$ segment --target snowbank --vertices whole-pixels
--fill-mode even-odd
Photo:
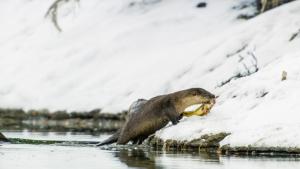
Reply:
[[[232,133],[221,143],[234,145],[281,146],[300,146],[300,134],[296,132],[300,129],[299,116],[300,106],[297,99],[300,94],[300,56],[300,37],[289,40],[300,29],[300,2],[296,1],[272,10],[250,20],[237,20],[238,15],[255,13],[253,6],[242,9],[236,8],[241,4],[249,1],[231,0],[233,1],[206,0],[207,8],[196,8],[198,1],[166,0],[99,0],[80,1],[79,4],[73,1],[60,7],[58,13],[58,21],[63,31],[58,33],[50,19],[44,17],[52,1],[48,0],[42,2],[38,0],[24,1],[13,0],[0,2],[0,107],[40,108],[78,110],[88,110],[100,107],[105,111],[114,112],[126,109],[137,98],[148,98],[161,94],[192,87],[202,87],[219,96],[216,105],[208,116],[185,119],[179,124],[157,132],[157,136],[166,139],[188,140],[198,137],[203,134],[223,131]],[[281,71],[286,71],[288,76],[286,81],[281,81]]]
[[[295,2],[273,10],[249,21],[232,32],[230,40],[226,43],[221,45],[215,52],[222,51],[232,43],[238,41],[242,44],[247,44],[246,48],[231,58],[224,60],[220,67],[228,67],[226,69],[215,70],[215,75],[219,77],[223,70],[223,74],[230,72],[233,66],[236,70],[236,74],[241,73],[247,68],[252,75],[234,80],[233,80],[221,87],[217,87],[214,91],[219,97],[216,105],[208,116],[204,117],[195,117],[191,119],[184,119],[184,121],[176,126],[167,128],[157,132],[157,136],[164,139],[191,140],[197,138],[204,134],[210,133],[227,132],[232,133],[221,142],[221,146],[228,144],[235,146],[276,147],[300,147],[300,132],[296,132],[300,130],[298,96],[300,96],[300,67],[298,66],[300,62],[300,40],[289,41],[293,31],[296,33],[300,26],[300,19],[296,17],[300,15],[300,2]],[[281,81],[281,74],[284,70],[288,72],[288,79],[285,81]],[[252,74],[251,69],[257,65],[252,63],[257,63],[258,71]],[[236,59],[236,64],[231,63]],[[257,59],[252,59],[254,55]],[[211,79],[216,77],[210,76]],[[235,72],[231,72],[233,76]]]
[[[225,32],[235,26],[244,22],[236,20],[237,15],[245,11],[232,10],[232,7],[239,4],[237,0],[229,2],[210,0],[206,8],[196,8],[198,1],[162,0],[92,0],[77,2],[71,1],[58,7],[58,22],[63,31],[61,33],[57,31],[49,18],[44,17],[53,0],[42,0],[24,1],[13,0],[0,2],[0,18],[1,22],[0,33],[0,107],[19,107],[28,109],[35,108],[78,110],[89,110],[100,107],[109,112],[116,112],[127,109],[130,104],[138,98],[149,98],[157,95],[195,86],[201,86],[213,90],[215,83],[221,81],[220,76],[216,77],[211,73],[207,74],[209,69],[224,61],[224,55],[220,56],[215,55],[216,61],[207,54],[212,52],[228,38]],[[213,77],[213,80],[204,76]]]

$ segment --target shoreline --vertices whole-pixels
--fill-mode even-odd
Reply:
[[[116,114],[110,113],[101,112],[101,109],[96,109],[89,111],[76,111],[70,112],[64,111],[59,111],[51,112],[46,109],[25,111],[21,109],[6,109],[0,108],[0,126],[1,130],[18,130],[22,129],[36,131],[62,131],[85,132],[112,132],[117,130],[124,124],[127,113],[128,112],[124,111]]]
[[[248,146],[232,147],[229,145],[220,146],[219,142],[225,138],[229,133],[217,133],[219,134],[205,135],[201,136],[200,138],[189,141],[165,140],[152,136],[146,140],[142,145],[135,145],[131,144],[123,145],[114,145],[116,144],[100,147],[98,148],[102,149],[107,150],[111,149],[126,148],[126,147],[130,149],[135,148],[149,148],[156,151],[176,152],[181,153],[196,153],[194,152],[202,153],[215,154],[224,156],[251,157],[300,157],[300,147],[260,147]],[[45,145],[50,145],[73,146],[95,146],[100,141],[68,141],[46,140],[31,139],[13,138],[8,138],[10,144],[22,144]]]
[[[95,109],[90,111],[74,112],[60,111],[50,112],[46,109],[40,110],[33,110],[25,111],[21,109],[6,109],[0,108],[0,126],[1,130],[26,130],[33,131],[76,132],[89,132],[93,133],[113,132],[119,129],[124,124],[127,113],[126,111],[114,114],[101,112],[101,109]],[[236,147],[228,145],[220,146],[220,142],[227,136],[231,134],[229,133],[222,132],[215,134],[203,134],[200,138],[189,141],[170,140],[172,139],[164,140],[154,135],[149,137],[143,144],[157,150],[187,152],[193,152],[197,151],[202,152],[216,153],[231,156],[276,156],[280,155],[287,156],[300,156],[300,147],[266,147],[244,146],[240,146]]]
[[[227,145],[220,146],[220,142],[227,136],[231,134],[222,132],[217,134],[206,134],[201,136],[200,138],[189,141],[182,141],[167,139],[169,140],[164,140],[160,138],[153,136],[147,139],[145,142],[146,145],[157,150],[169,151],[190,152],[199,152],[216,153],[221,155],[230,156],[293,156],[300,157],[300,147],[266,147],[244,146],[240,146],[236,147]]]

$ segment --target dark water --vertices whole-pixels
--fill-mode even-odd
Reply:
[[[177,169],[181,168],[194,169],[244,169],[267,168],[273,169],[292,168],[300,168],[300,158],[282,157],[232,157],[220,156],[216,154],[209,154],[196,152],[192,153],[167,152],[163,151],[156,151],[143,147],[125,146],[121,147],[117,146],[113,147],[107,147],[104,149],[92,146],[73,146],[51,145],[37,145],[15,144],[2,144],[0,147],[0,169],[112,169],[135,168],[139,168],[152,169],[156,168],[163,169]],[[78,133],[52,133],[46,132],[41,133],[31,132],[5,132],[3,133],[9,137],[52,140],[95,141],[104,139],[109,136],[105,134],[98,136],[93,136],[88,134]]]

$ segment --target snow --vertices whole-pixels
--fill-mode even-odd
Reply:
[[[183,2],[179,0],[171,1],[144,1],[139,1],[125,0],[121,2],[117,0],[105,0],[100,2],[96,0],[91,0],[77,4],[74,0],[58,9],[58,21],[64,32],[59,33],[52,24],[50,18],[44,18],[45,14],[52,1],[15,1],[1,2],[0,51],[1,49],[0,66],[0,101],[0,107],[21,107],[26,109],[39,108],[77,110],[88,110],[99,107],[108,112],[115,112],[127,109],[130,104],[138,98],[149,98],[156,95],[194,86],[199,86],[200,79],[182,83],[177,80],[181,78],[203,60],[199,57],[212,48],[220,41],[211,40],[209,35],[220,32],[234,24],[237,11],[232,11],[231,7],[238,1],[227,2],[219,1],[208,1],[209,5],[206,9],[196,9],[197,1],[192,1]],[[203,45],[207,43],[211,44],[208,48]],[[129,6],[133,2],[137,2],[135,6]],[[201,76],[204,72],[196,72]],[[215,20],[209,18],[221,18]]]
[[[196,8],[197,0],[122,0],[107,0],[71,1],[67,4],[62,5],[58,12],[58,21],[63,31],[58,33],[49,18],[45,18],[45,14],[52,1],[46,0],[42,2],[37,0],[25,1],[12,0],[0,2],[0,107],[45,108],[52,110],[62,109],[71,110],[88,110],[99,107],[108,112],[116,112],[126,109],[135,100],[139,98],[148,99],[157,95],[193,87],[202,87],[219,96],[210,114],[204,117],[193,117],[184,119],[178,125],[168,127],[157,132],[156,135],[164,139],[190,140],[207,133],[226,132],[232,133],[220,144],[266,146],[300,146],[300,134],[296,132],[300,130],[299,115],[300,106],[298,102],[300,79],[300,38],[296,37],[292,42],[288,40],[300,29],[300,1],[296,1],[267,12],[249,20],[237,20],[238,14],[253,13],[254,9],[250,7],[240,10],[232,8],[248,1],[230,0],[232,1],[206,0],[207,8]],[[282,70],[287,72],[287,81],[281,81]],[[238,74],[246,77],[234,79]]]

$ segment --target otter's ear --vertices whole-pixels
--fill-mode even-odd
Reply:
[[[164,108],[163,109],[164,113],[167,117],[172,123],[174,125],[176,125],[178,123],[182,116],[177,112],[175,107],[173,103],[169,98],[164,104]]]

